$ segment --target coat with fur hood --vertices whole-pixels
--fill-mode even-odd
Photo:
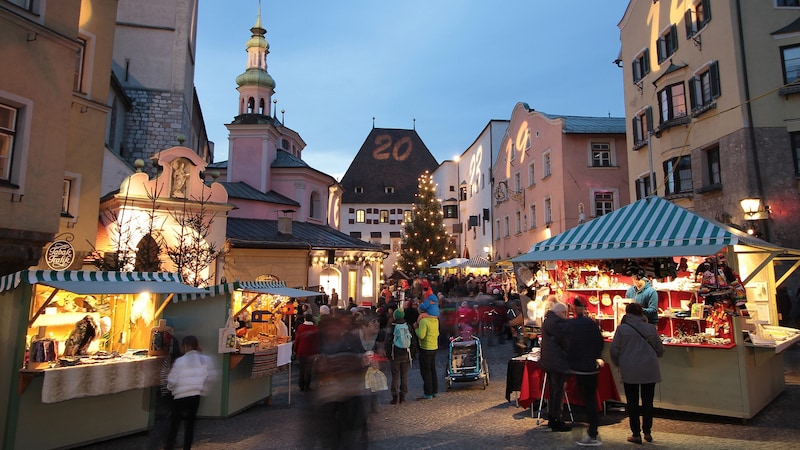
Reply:
[[[661,378],[658,359],[664,352],[664,347],[655,328],[642,316],[626,314],[617,328],[610,349],[611,361],[619,368],[623,383],[630,384],[647,384],[660,382]]]

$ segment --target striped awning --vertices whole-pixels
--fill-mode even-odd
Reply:
[[[479,256],[470,258],[465,262],[461,263],[458,267],[481,268],[487,268],[491,266],[491,261],[484,257]]]
[[[659,197],[648,197],[533,245],[528,253],[512,258],[512,262],[548,261],[559,260],[589,260],[712,255],[729,245],[746,245],[769,251],[781,251],[785,249],[753,237],[739,230],[702,217],[686,209]]]
[[[115,272],[93,271],[24,270],[15,273],[0,277],[0,293],[15,288],[21,283],[34,284],[40,284],[82,295],[107,294],[133,294],[145,292],[157,294],[175,293],[180,294],[199,293],[205,290],[183,284],[179,273],[163,272]]]
[[[285,281],[269,281],[265,282],[251,281],[244,281],[211,286],[199,293],[177,295],[173,298],[173,302],[191,300],[231,293],[237,290],[296,298],[318,296],[321,292],[286,287]]]

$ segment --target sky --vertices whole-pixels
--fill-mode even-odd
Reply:
[[[581,0],[566,2],[539,0],[308,0],[278,1],[261,0],[261,17],[270,49],[266,68],[276,83],[277,111],[285,126],[297,132],[307,144],[301,157],[309,165],[340,180],[374,125],[379,128],[415,129],[439,164],[465,152],[491,120],[508,120],[515,105],[523,101],[536,110],[551,114],[603,117],[624,117],[623,70],[613,63],[620,51],[618,26],[629,0]],[[215,161],[228,160],[228,132],[224,125],[231,122],[237,113],[236,77],[246,70],[246,44],[258,14],[259,0],[201,0],[199,6],[195,83],[210,141],[215,142]]]

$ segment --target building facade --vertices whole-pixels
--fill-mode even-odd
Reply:
[[[394,269],[401,247],[404,223],[411,221],[413,206],[418,189],[418,177],[426,172],[434,172],[439,165],[415,130],[378,128],[373,127],[341,180],[342,191],[340,231],[353,237],[381,246],[388,255],[383,264],[383,276],[389,276]]]
[[[507,133],[503,137],[493,171],[493,245],[496,260],[506,259],[528,252],[533,244],[574,227],[579,224],[617,209],[630,201],[627,177],[627,160],[624,119],[611,117],[588,117],[553,115],[533,110],[525,103],[518,103],[512,111]]]
[[[800,197],[798,190],[800,166],[800,6],[796,1],[770,0],[757,2],[692,0],[658,1],[632,0],[619,24],[621,45],[620,64],[624,71],[630,187],[630,195],[638,199],[655,193],[704,216],[748,231],[782,246],[797,248],[800,244],[796,231],[800,217]],[[743,207],[742,199],[758,200],[756,206]]]

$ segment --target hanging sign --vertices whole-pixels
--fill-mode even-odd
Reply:
[[[48,267],[53,270],[65,270],[71,266],[75,257],[75,252],[73,246],[67,241],[61,239],[50,244],[45,253],[45,260]]]

